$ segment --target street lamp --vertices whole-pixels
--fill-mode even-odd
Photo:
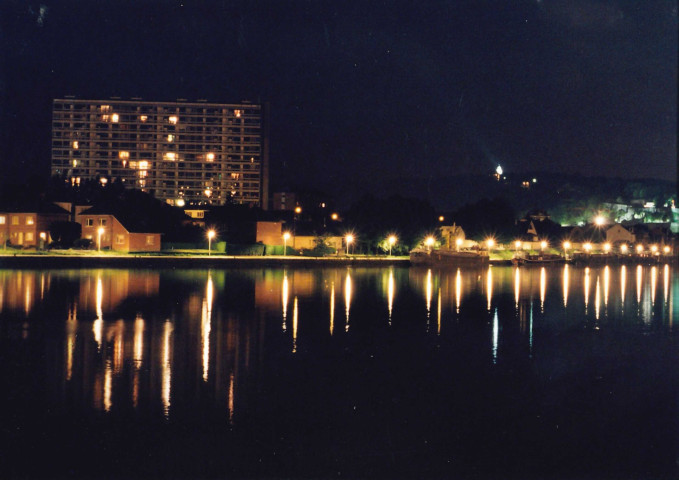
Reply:
[[[599,226],[603,226],[606,222],[606,218],[605,217],[601,215],[597,215],[594,219],[594,221],[595,225]]]
[[[586,252],[589,253],[592,249],[592,244],[588,242],[589,243],[585,243],[583,246]]]
[[[431,250],[431,247],[434,245],[435,241],[434,237],[432,236],[428,236],[425,240],[425,244],[428,248],[428,250]]]
[[[489,251],[495,246],[495,240],[491,238],[490,238],[486,240],[486,244]]]
[[[652,254],[656,255],[658,252],[658,246],[656,245],[651,245],[650,249],[651,249]]]
[[[302,211],[302,210],[301,206],[296,206],[295,210],[294,210],[296,214],[300,214]]]
[[[547,241],[543,241],[545,240],[541,241],[540,245],[541,251],[544,251],[548,244]]]
[[[207,232],[208,242],[208,249],[209,257],[211,254],[211,243],[212,239],[216,236],[216,232],[214,230],[210,230]]]
[[[626,244],[622,244],[620,247],[621,253],[626,254],[628,249],[628,245]]]
[[[643,252],[644,248],[642,244],[638,244],[636,247],[636,251],[639,255],[640,254]]]
[[[287,242],[289,238],[290,240],[291,234],[288,232],[284,232],[283,236],[284,242],[284,256],[286,255],[287,251]]]
[[[389,251],[389,256],[393,255],[392,254],[392,248],[395,243],[396,243],[397,239],[395,235],[391,235],[388,237]]]
[[[98,237],[98,251],[102,250],[101,249],[101,237],[105,230],[104,227],[99,227],[97,231]]]
[[[348,234],[345,236],[346,246],[346,254],[349,255],[349,245],[354,241],[354,237],[352,234]]]
[[[514,242],[515,250],[517,251],[521,248],[522,244],[523,243],[519,240],[517,240]]]
[[[459,251],[463,243],[463,242],[462,238],[458,237],[456,240],[456,247],[457,251]]]
[[[608,243],[604,243],[603,248],[605,253],[609,253],[611,250],[611,244],[607,242]]]

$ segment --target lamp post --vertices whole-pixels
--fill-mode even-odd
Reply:
[[[284,256],[286,255],[287,251],[287,242],[291,235],[289,232],[285,232],[283,235],[284,243]]]
[[[427,236],[425,240],[425,244],[427,247],[429,252],[430,250],[431,252],[431,247],[434,245],[435,241],[434,237],[432,236]]]
[[[101,237],[105,230],[104,227],[99,227],[97,231],[98,237],[98,242],[97,240],[98,248],[98,252],[100,252],[101,248]]]
[[[565,258],[568,259],[568,251],[571,247],[571,242],[569,241],[564,241],[563,243],[563,247]]]
[[[346,244],[346,251],[347,257],[349,254],[349,246],[354,240],[354,236],[351,234],[347,234],[345,238]]]
[[[456,251],[459,251],[463,243],[463,242],[462,238],[458,237],[456,239]]]
[[[389,256],[393,255],[392,254],[392,248],[395,243],[396,243],[397,239],[395,235],[391,235],[388,237],[389,251]]]
[[[209,257],[211,254],[211,243],[212,239],[216,236],[216,232],[214,230],[210,230],[207,232],[208,242],[208,251]]]

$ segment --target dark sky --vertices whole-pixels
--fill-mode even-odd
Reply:
[[[499,162],[507,172],[543,171],[612,176],[676,179],[677,171],[677,6],[675,1],[636,0],[438,1],[213,1],[97,0],[28,2],[5,0],[0,7],[2,62],[0,66],[0,159],[5,178],[21,180],[34,173],[48,175],[51,99],[71,94],[80,98],[141,97],[147,100],[206,99],[214,101],[269,101],[272,114],[271,162],[274,184],[313,184],[335,191],[369,185],[377,191],[385,190],[394,179],[491,172]]]

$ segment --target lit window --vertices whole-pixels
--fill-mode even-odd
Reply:
[[[205,196],[210,197],[212,195],[212,191],[209,189],[205,189],[204,194],[205,192]]]
[[[241,112],[242,114],[241,110],[237,109],[235,111],[234,109],[234,114],[236,118],[240,118],[241,116]]]
[[[176,116],[170,116],[168,119],[168,121],[172,124],[176,124],[178,121],[178,117]]]
[[[207,161],[211,162],[214,161],[215,157],[215,154],[211,152],[209,153],[207,153],[206,156]]]
[[[148,161],[144,160],[138,162],[138,168],[141,170],[147,170],[149,165],[148,166]]]
[[[116,237],[116,243],[120,245],[124,244],[125,238],[123,234],[117,234]]]
[[[176,159],[176,153],[174,152],[166,152],[164,155],[164,160],[171,161],[175,161]]]
[[[139,173],[139,177],[142,178],[146,178],[148,175],[148,171],[146,170],[141,170]]]
[[[72,162],[72,164],[74,168],[77,167],[77,160],[74,159]]]
[[[2,225],[6,224],[6,217],[4,216],[0,216],[0,225]]]
[[[130,155],[128,151],[120,151],[119,154],[119,158],[123,160],[128,160]]]
[[[34,218],[33,216],[29,216],[27,217],[26,218],[26,225],[33,225],[34,223]]]
[[[101,105],[100,108],[101,112],[109,112],[111,107],[108,105]]]
[[[107,114],[103,115],[102,116],[102,121],[107,122],[109,121],[110,116]]]
[[[175,138],[176,137],[172,134],[168,134],[167,139],[168,142],[173,142]]]
[[[148,120],[148,116],[146,115],[142,115],[139,117],[141,122],[146,122]]]
[[[154,236],[152,235],[147,235],[146,238],[146,245],[153,245],[154,243]]]
[[[27,242],[32,242],[34,240],[34,236],[33,232],[27,232],[25,238]]]
[[[72,144],[72,148],[77,150],[79,147],[79,142],[77,141],[73,141]]]
[[[14,225],[19,225],[19,217],[17,216],[12,216],[11,219],[11,224]]]
[[[113,123],[117,123],[119,120],[119,115],[117,114],[113,114],[111,117],[111,119]]]

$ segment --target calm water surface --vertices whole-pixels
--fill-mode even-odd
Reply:
[[[598,478],[676,478],[679,455],[679,271],[676,266],[641,266],[460,269],[444,271],[410,268],[244,269],[214,270],[0,270],[0,394],[4,405],[1,432],[0,470],[4,477],[151,478],[299,477]]]

